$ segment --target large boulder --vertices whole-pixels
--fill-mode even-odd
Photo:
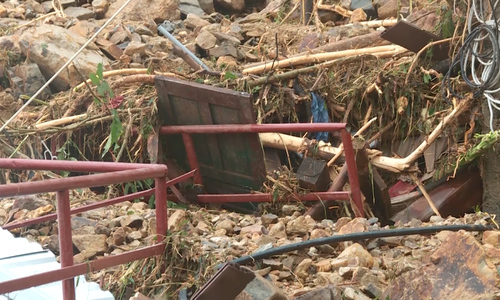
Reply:
[[[31,61],[37,64],[45,78],[49,78],[57,72],[78,50],[86,41],[86,39],[66,29],[54,25],[44,24],[45,25],[30,28],[24,32],[20,37],[19,44],[24,55],[28,57]],[[73,62],[74,65],[84,77],[92,72],[96,72],[98,64],[102,63],[105,70],[109,65],[108,60],[100,53],[95,45],[92,43],[79,54]],[[81,82],[81,79],[74,67],[70,67],[68,71],[62,71],[52,83],[52,86],[58,91],[67,90],[70,86]]]

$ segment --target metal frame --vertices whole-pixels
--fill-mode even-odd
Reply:
[[[290,124],[235,124],[213,125],[191,125],[161,126],[159,132],[163,135],[182,134],[190,167],[193,169],[199,169],[198,161],[191,137],[192,134],[224,134],[247,133],[258,133],[275,132],[279,133],[302,132],[321,132],[325,131],[330,132],[340,131],[344,149],[345,161],[347,168],[351,191],[331,191],[316,193],[310,193],[304,196],[297,197],[302,201],[335,200],[351,200],[354,204],[352,207],[357,217],[364,217],[364,212],[359,183],[351,134],[346,129],[346,123],[292,123]],[[221,202],[269,202],[274,201],[271,194],[210,194],[198,195],[198,202],[202,203]],[[198,171],[194,178],[196,184],[203,184],[201,175]],[[294,196],[291,200],[296,199]]]
[[[12,229],[55,219],[58,220],[61,269],[0,283],[0,295],[56,281],[62,280],[63,300],[75,300],[75,289],[73,277],[121,264],[157,255],[164,253],[165,245],[162,243],[167,233],[167,187],[193,176],[194,172],[184,174],[182,178],[166,181],[167,167],[163,165],[94,162],[54,161],[22,159],[0,159],[0,169],[37,170],[91,172],[102,173],[91,175],[12,184],[0,185],[0,197],[16,196],[52,192],[56,192],[57,208],[57,213],[22,222],[6,225],[3,229]],[[156,206],[156,224],[157,230],[156,245],[117,255],[99,259],[86,263],[73,265],[73,250],[71,226],[71,215],[81,212],[134,199],[155,194]],[[148,179],[155,178],[155,188],[70,210],[69,190],[72,189],[108,185],[131,181]]]

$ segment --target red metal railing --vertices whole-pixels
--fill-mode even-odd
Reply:
[[[166,182],[167,169],[164,165],[93,162],[55,161],[20,159],[0,159],[0,169],[37,170],[66,171],[105,173],[31,182],[0,185],[0,197],[5,197],[52,192],[56,192],[57,213],[22,222],[6,225],[3,229],[12,229],[51,220],[58,218],[58,225],[61,269],[0,283],[0,295],[56,281],[62,280],[63,294],[63,299],[68,300],[75,299],[74,276],[81,275],[125,263],[164,253],[164,246],[162,242],[167,232],[167,187],[172,185],[188,177],[192,177],[194,172],[185,175],[170,181]],[[73,249],[71,227],[71,215],[92,209],[152,195],[155,194],[156,206],[156,226],[157,230],[156,245],[145,247],[141,249],[80,264],[73,265]],[[144,179],[155,178],[155,188],[70,210],[69,190],[74,189],[110,185],[129,181],[144,180]]]
[[[278,133],[301,132],[329,132],[340,131],[344,149],[345,160],[348,170],[348,176],[351,190],[350,192],[336,191],[331,191],[319,193],[310,193],[304,196],[299,196],[301,201],[334,200],[352,200],[354,204],[353,209],[357,217],[364,217],[364,212],[359,183],[351,135],[346,129],[346,124],[342,123],[289,123],[285,124],[235,124],[213,125],[192,125],[162,126],[159,133],[165,135],[178,134],[182,134],[188,160],[191,168],[199,170],[199,165],[191,135],[194,134],[223,134],[246,133],[259,133],[274,132]],[[269,194],[219,194],[215,195],[198,195],[198,202],[202,203],[217,202],[270,202],[274,198]],[[195,183],[202,184],[200,172],[195,175]]]

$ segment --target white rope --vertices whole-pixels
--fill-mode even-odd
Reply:
[[[45,88],[47,88],[52,81],[66,68],[67,68],[78,55],[98,36],[102,30],[106,28],[117,15],[133,0],[127,0],[108,20],[92,37],[88,39],[86,43],[61,67],[33,96],[9,119],[4,123],[0,129],[0,134],[6,128],[8,124],[14,120]]]

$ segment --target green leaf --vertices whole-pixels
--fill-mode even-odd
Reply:
[[[91,74],[90,72],[89,77],[92,83],[93,84],[97,86],[100,84],[100,80],[97,76],[96,74],[92,73]]]
[[[102,155],[103,156],[108,152],[111,147],[111,146],[115,145],[121,135],[122,135],[123,131],[123,126],[116,111],[117,110],[112,110],[113,120],[111,126],[111,130],[110,135],[104,148],[104,151]]]
[[[234,80],[238,78],[236,75],[229,71],[226,71],[224,76],[224,80]]]
[[[97,71],[96,73],[98,77],[102,80],[104,78],[103,73],[103,67],[102,63],[99,63],[97,67]]]

